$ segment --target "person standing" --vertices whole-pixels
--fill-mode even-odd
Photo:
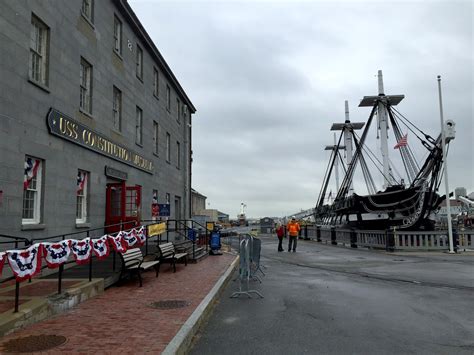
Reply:
[[[278,252],[282,252],[284,250],[282,246],[282,243],[284,235],[284,228],[282,224],[278,224],[277,228],[276,229],[276,233],[279,241],[278,248]]]
[[[294,253],[296,250],[298,234],[300,230],[300,226],[298,222],[296,221],[295,217],[292,217],[292,218],[289,223],[288,222],[287,229],[289,234],[289,238],[288,251],[289,253],[292,249]]]

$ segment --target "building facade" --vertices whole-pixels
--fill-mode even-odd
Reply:
[[[126,220],[152,219],[152,203],[170,204],[170,219],[191,218],[191,121],[195,108],[126,0],[84,0],[50,1],[0,1],[0,87],[0,234],[35,238],[79,231],[85,228],[94,228]]]

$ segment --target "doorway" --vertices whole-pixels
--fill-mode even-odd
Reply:
[[[106,185],[106,209],[105,226],[111,226],[105,228],[105,233],[114,233],[120,231],[121,229],[120,223],[123,222],[122,229],[129,229],[140,223],[141,219],[141,185],[130,186],[126,186],[124,181],[119,183],[111,183]]]

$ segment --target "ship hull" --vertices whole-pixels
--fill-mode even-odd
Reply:
[[[441,200],[437,194],[427,190],[422,186],[414,187],[406,189],[401,186],[394,186],[385,191],[372,195],[361,196],[356,194],[346,198],[337,200],[337,198],[332,205],[323,205],[315,210],[315,219],[319,224],[371,230],[376,229],[389,229],[395,227],[398,229],[425,230],[429,230],[434,228],[434,221],[430,218],[431,212],[437,208]]]

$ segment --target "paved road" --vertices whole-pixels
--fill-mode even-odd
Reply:
[[[265,299],[228,298],[238,287],[238,281],[228,283],[208,322],[196,337],[190,354],[474,354],[474,255],[422,254],[388,254],[380,252],[329,246],[310,241],[299,241],[297,253],[277,253],[275,238],[263,236],[262,262],[266,267],[262,285],[252,281],[251,287],[258,290],[264,295]]]

